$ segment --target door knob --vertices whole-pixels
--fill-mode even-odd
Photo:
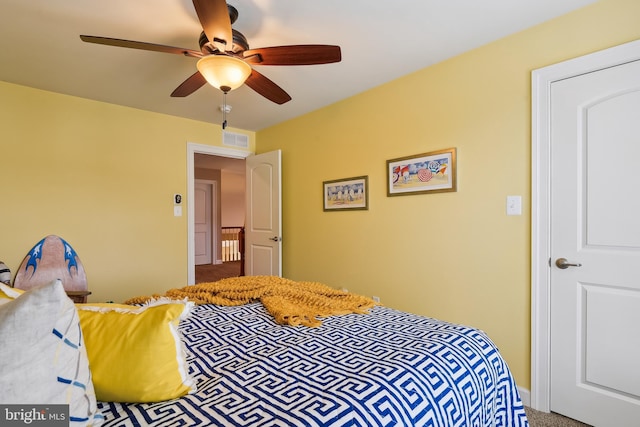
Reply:
[[[280,240],[282,239],[278,236],[273,237],[268,239],[276,242],[282,241]]]
[[[565,258],[558,258],[555,263],[558,268],[562,269],[566,269],[569,267],[580,267],[583,265],[579,263],[571,263]]]

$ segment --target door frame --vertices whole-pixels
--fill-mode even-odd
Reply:
[[[244,159],[253,154],[253,152],[237,150],[218,146],[212,146],[189,142],[187,144],[187,234],[188,238],[187,249],[187,262],[188,266],[187,277],[187,285],[195,284],[195,251],[194,232],[195,228],[194,207],[195,169],[195,154],[205,154],[238,159]]]
[[[550,188],[551,184],[550,169],[551,146],[550,135],[550,92],[552,83],[561,80],[640,59],[640,40],[638,40],[532,71],[532,172],[531,205],[531,394],[531,408],[549,413],[551,396],[550,381],[551,366],[550,349],[551,325],[550,320],[550,235],[551,231],[550,216]]]

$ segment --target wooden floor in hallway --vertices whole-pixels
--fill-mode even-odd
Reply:
[[[200,283],[213,282],[224,278],[240,276],[241,265],[241,261],[231,261],[220,264],[213,264],[195,265],[195,283]]]

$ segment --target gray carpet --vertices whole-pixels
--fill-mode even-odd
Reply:
[[[546,413],[538,411],[528,407],[525,407],[530,426],[531,427],[589,427],[588,425],[555,413]]]

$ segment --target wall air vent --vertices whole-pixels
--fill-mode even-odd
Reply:
[[[248,148],[249,146],[248,136],[243,134],[235,133],[227,131],[223,131],[223,145],[244,148]]]

